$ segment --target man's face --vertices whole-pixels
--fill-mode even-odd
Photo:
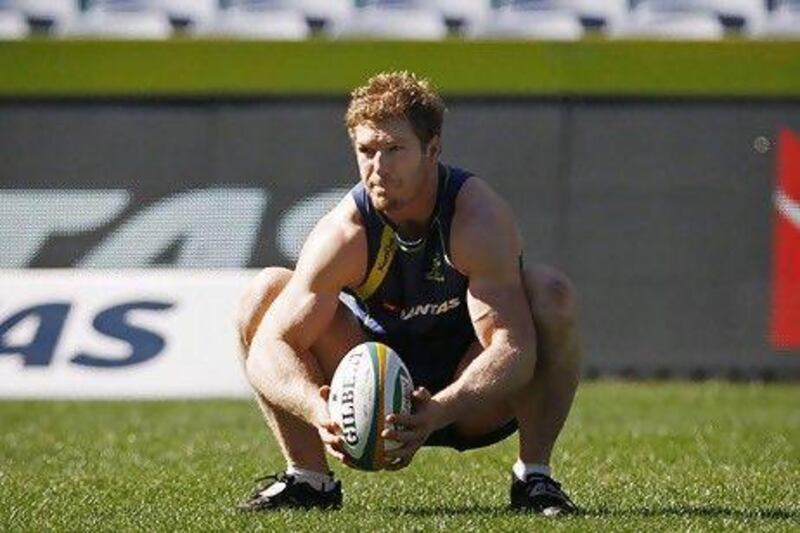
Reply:
[[[391,213],[407,206],[421,196],[428,169],[426,165],[435,164],[438,153],[435,148],[439,139],[433,139],[426,149],[422,147],[409,122],[405,118],[385,120],[379,123],[367,123],[356,126],[352,133],[360,177],[375,207],[382,212]]]

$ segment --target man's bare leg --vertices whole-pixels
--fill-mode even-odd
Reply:
[[[537,361],[531,385],[527,387],[514,399],[512,407],[519,424],[520,458],[523,463],[549,465],[553,447],[562,429],[571,408],[580,377],[582,352],[576,326],[575,295],[569,280],[562,274],[552,268],[540,267],[525,273],[525,283],[537,332]]]
[[[271,406],[258,391],[254,391],[259,405],[288,465],[321,473],[329,471],[324,449],[316,428],[294,415],[276,406]],[[254,338],[263,317],[269,307],[288,282],[292,272],[285,268],[271,267],[261,271],[251,285],[242,300],[237,318],[240,336],[242,364],[246,362]],[[308,375],[320,385],[329,378],[339,361],[350,348],[367,340],[344,305],[340,305],[331,327],[312,348],[310,356],[305,358]]]
[[[517,418],[519,430],[519,461],[513,466],[514,473],[510,496],[512,508],[552,515],[575,512],[577,508],[569,497],[551,477],[549,464],[553,447],[562,429],[572,404],[579,379],[582,354],[576,330],[574,292],[567,278],[551,268],[540,267],[531,272],[525,272],[524,280],[537,332],[536,363],[533,379],[506,405],[489,407],[456,424],[460,433],[467,438],[483,435],[501,427],[512,418]],[[467,353],[459,369],[463,367],[481,351],[476,342]]]
[[[551,452],[570,410],[579,379],[582,356],[575,323],[575,297],[571,285],[564,275],[547,267],[540,267],[531,272],[526,271],[524,280],[537,332],[537,360],[533,380],[506,406],[492,406],[472,414],[469,420],[457,421],[456,426],[460,434],[467,438],[481,436],[501,427],[513,418],[517,419],[519,427],[520,458],[524,463],[537,464],[549,464]],[[477,341],[468,351],[458,368],[456,375],[460,374],[466,366],[482,350]]]

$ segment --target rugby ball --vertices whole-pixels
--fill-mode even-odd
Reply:
[[[367,342],[357,346],[347,353],[339,364],[332,379],[328,401],[329,412],[332,420],[341,426],[343,434],[345,451],[351,460],[352,466],[362,470],[375,471],[383,469],[386,464],[383,451],[398,448],[399,443],[380,436],[386,426],[385,417],[392,413],[410,413],[413,386],[409,371],[397,353],[383,343]]]

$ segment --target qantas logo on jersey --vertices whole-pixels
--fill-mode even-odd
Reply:
[[[418,316],[435,315],[441,315],[459,307],[460,303],[461,303],[460,298],[456,297],[445,301],[444,302],[420,304],[403,310],[400,315],[402,320],[408,320]]]

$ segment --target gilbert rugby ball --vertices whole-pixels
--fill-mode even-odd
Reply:
[[[400,443],[380,437],[386,425],[385,417],[392,413],[410,413],[413,384],[408,370],[397,353],[387,346],[376,342],[367,342],[357,346],[347,353],[338,366],[332,379],[328,403],[331,419],[342,427],[345,450],[355,468],[372,471],[381,470],[386,464],[383,451],[398,447]]]

